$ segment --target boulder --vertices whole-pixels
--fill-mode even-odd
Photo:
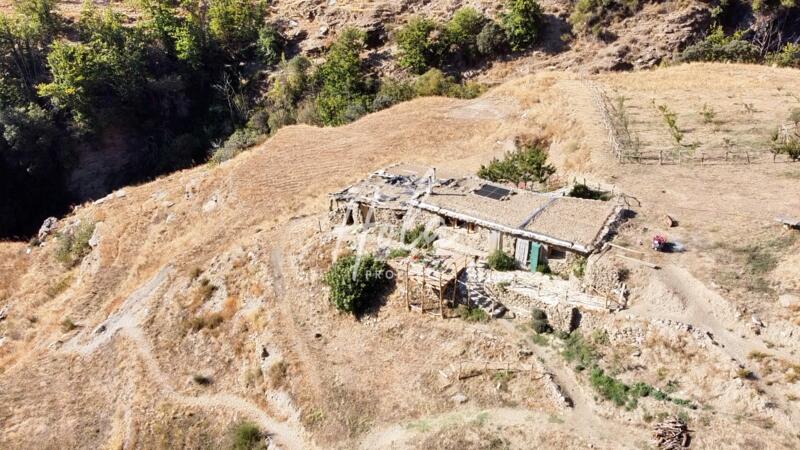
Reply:
[[[38,232],[38,237],[39,241],[44,241],[48,235],[52,233],[56,226],[57,222],[57,218],[53,217],[49,217],[45,219]]]

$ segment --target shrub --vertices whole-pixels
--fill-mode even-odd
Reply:
[[[489,316],[483,309],[475,307],[463,307],[459,309],[459,317],[464,320],[470,322],[485,322],[489,320]]]
[[[283,36],[278,32],[274,26],[270,25],[265,25],[259,30],[258,37],[255,44],[257,52],[263,63],[269,66],[276,64],[280,61],[285,43]]]
[[[406,82],[397,80],[390,78],[384,78],[381,82],[380,87],[372,103],[371,110],[376,111],[381,110],[392,106],[398,103],[412,99],[416,96],[415,90],[413,86]]]
[[[587,262],[587,258],[582,256],[575,259],[573,266],[573,273],[576,277],[581,278],[584,276],[586,268]]]
[[[241,50],[259,37],[259,32],[262,28],[264,18],[266,14],[266,2],[259,0],[216,0],[208,5],[208,33],[226,50],[233,53]]]
[[[506,154],[503,160],[493,159],[488,166],[482,166],[478,172],[479,177],[496,182],[509,181],[515,183],[531,181],[544,182],[556,171],[552,165],[546,164],[548,154],[540,142],[525,144],[518,142],[516,151]]]
[[[476,38],[476,47],[478,52],[485,56],[493,55],[495,53],[503,51],[508,44],[508,39],[502,27],[493,21],[490,21],[485,24]]]
[[[59,244],[55,254],[56,259],[63,264],[67,269],[76,266],[91,250],[89,242],[94,232],[95,226],[94,222],[83,221],[73,230],[69,232],[59,234],[58,238]]]
[[[780,67],[793,67],[800,68],[800,43],[787,43],[780,51],[770,54],[767,59],[769,63],[774,64]]]
[[[257,425],[251,422],[242,422],[233,426],[230,433],[231,434],[230,438],[231,442],[230,448],[233,450],[252,450],[266,448],[263,442],[263,436],[261,431]]]
[[[445,29],[446,39],[450,48],[448,50],[452,52],[454,47],[458,49],[468,61],[474,59],[478,52],[476,45],[477,37],[482,30],[483,26],[487,19],[483,15],[473,8],[469,7],[462,7],[456,11],[450,21],[446,24]]]
[[[67,333],[77,328],[78,326],[73,320],[69,318],[65,318],[61,323],[61,328],[62,332]]]
[[[735,62],[757,62],[760,58],[760,54],[757,47],[749,42],[743,39],[743,34],[740,30],[730,36],[726,36],[722,27],[718,26],[703,40],[688,47],[681,53],[680,60],[685,61],[712,61]]]
[[[247,128],[242,128],[233,132],[224,143],[221,147],[217,148],[213,153],[210,159],[211,162],[217,164],[229,160],[248,148],[258,143],[263,137],[257,131]]]
[[[581,198],[584,199],[601,200],[606,201],[610,199],[610,195],[601,191],[594,190],[590,188],[585,184],[580,183],[576,183],[570,191],[568,195],[571,197]]]
[[[296,122],[299,123],[315,126],[322,126],[323,123],[316,106],[316,99],[312,98],[300,103],[297,108],[296,118]]]
[[[421,73],[431,66],[439,65],[443,49],[440,27],[433,21],[425,18],[415,17],[410,20],[397,34],[396,38],[400,52],[398,61],[399,65],[415,73]]]
[[[408,245],[413,244],[418,248],[425,249],[431,249],[433,243],[436,239],[436,235],[431,231],[426,230],[424,225],[417,225],[417,226],[408,230],[402,230],[402,239],[404,243]]]
[[[554,330],[549,323],[546,312],[540,309],[534,309],[532,312],[532,318],[531,325],[533,330],[538,334],[545,334],[550,333]]]
[[[509,0],[507,7],[507,11],[503,16],[503,27],[506,32],[510,46],[513,51],[521,51],[531,46],[537,39],[540,31],[542,14],[541,8],[535,0]]]
[[[336,261],[324,277],[325,284],[329,286],[331,291],[331,300],[339,310],[356,314],[362,312],[370,298],[378,294],[380,290],[388,280],[387,274],[388,268],[384,262],[375,259],[371,254],[361,256],[349,255]]]
[[[575,368],[580,371],[588,367],[592,367],[596,365],[600,358],[599,353],[593,344],[585,339],[579,332],[572,332],[564,340],[565,345],[562,354],[567,361],[576,364]]]
[[[388,255],[388,259],[403,258],[409,256],[411,252],[410,250],[402,248],[395,248],[390,251]]]
[[[281,128],[285,126],[295,124],[296,120],[292,110],[288,109],[277,109],[279,110],[272,111],[267,121],[268,126],[270,134],[274,134]]]
[[[431,69],[424,74],[418,77],[414,82],[413,86],[417,96],[445,96],[459,98],[474,98],[480,95],[484,89],[482,85],[471,83],[462,84],[458,83],[451,77],[446,75],[441,71],[437,69]]]
[[[501,271],[508,271],[517,269],[517,261],[513,257],[498,249],[492,252],[489,256],[487,262],[490,268],[494,270]]]

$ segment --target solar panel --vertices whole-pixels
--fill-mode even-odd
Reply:
[[[497,200],[500,200],[506,196],[509,195],[511,191],[508,189],[500,187],[487,184],[483,184],[479,189],[474,192],[477,195]]]

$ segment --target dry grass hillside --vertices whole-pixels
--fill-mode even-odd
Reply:
[[[789,163],[698,165],[641,165],[616,163],[585,78],[559,72],[542,72],[498,86],[474,101],[428,98],[405,103],[340,128],[287,127],[261,146],[219,166],[202,166],[114,193],[100,203],[82,205],[58,223],[61,231],[77,222],[96,224],[91,250],[76,267],[68,269],[55,258],[59,243],[52,235],[41,248],[0,242],[0,307],[8,312],[0,324],[0,448],[214,448],[228,444],[228,431],[238,420],[254,421],[282,448],[481,448],[493,447],[646,448],[653,417],[679,411],[687,415],[694,433],[692,448],[796,448],[800,443],[796,425],[800,419],[800,305],[782,305],[779,295],[798,294],[800,238],[772,222],[775,215],[800,215],[800,165]],[[644,250],[651,233],[661,230],[686,247],[683,253],[648,255],[662,270],[630,265],[631,310],[602,317],[588,326],[609,332],[622,377],[675,384],[679,395],[701,406],[690,411],[652,401],[630,412],[598,400],[582,376],[568,369],[556,349],[532,345],[521,325],[502,320],[479,324],[407,313],[401,299],[391,294],[381,308],[358,321],[331,308],[320,278],[330,262],[331,243],[320,239],[327,224],[327,193],[394,161],[408,161],[469,172],[509,149],[520,134],[552,141],[550,156],[563,180],[574,176],[617,186],[636,215],[621,228],[618,242]],[[668,102],[692,136],[713,149],[721,134],[742,135],[740,146],[755,142],[797,102],[789,93],[800,93],[800,71],[729,65],[688,65],[652,71],[590,78],[612,95],[624,95],[637,108],[633,126],[644,131],[659,127],[647,102]],[[541,377],[475,378],[443,384],[441,375],[457,361],[519,362],[538,357],[573,398],[576,407],[563,410],[551,400]],[[705,103],[719,111],[720,129],[699,127],[694,114]],[[636,360],[622,329],[641,333]],[[664,230],[659,218],[667,212],[679,222],[678,228]],[[647,133],[642,143],[658,147],[663,132]],[[736,103],[753,103],[757,112],[741,117]],[[766,325],[756,335],[749,325],[754,314]],[[753,373],[746,378],[731,359]],[[458,393],[466,394],[465,403],[451,400]]]

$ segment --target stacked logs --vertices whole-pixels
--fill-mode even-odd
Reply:
[[[667,450],[678,450],[688,447],[690,443],[690,431],[686,423],[678,417],[673,417],[655,425],[653,433],[654,443],[657,448]]]

